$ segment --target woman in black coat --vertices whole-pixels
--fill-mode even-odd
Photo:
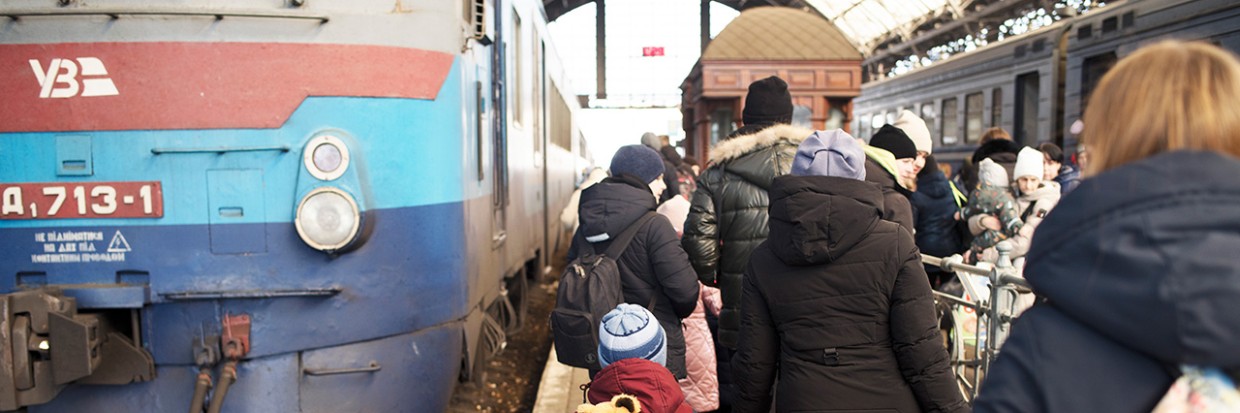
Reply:
[[[653,305],[651,310],[667,334],[667,367],[678,379],[688,377],[685,362],[685,344],[681,320],[691,314],[697,305],[699,284],[675,231],[666,217],[657,215],[638,230],[629,245],[617,260],[625,302],[645,306]],[[569,255],[570,262],[582,239],[587,240],[597,253],[605,251],[613,239],[646,214],[656,210],[654,194],[662,191],[663,159],[652,149],[638,145],[629,145],[621,148],[614,156],[611,165],[611,176],[583,191],[579,208],[580,226]]]
[[[1084,138],[1093,156],[1085,182],[1065,196],[1035,231],[1024,274],[1041,300],[1014,322],[1010,335],[983,383],[976,407],[977,412],[1150,412],[1169,389],[1181,365],[1240,370],[1240,263],[1235,257],[1240,245],[1240,105],[1240,62],[1225,51],[1204,43],[1163,42],[1140,50],[1122,60],[1103,77],[1086,110]]]
[[[968,410],[948,366],[948,355],[942,344],[935,315],[932,294],[911,235],[898,224],[881,219],[883,194],[877,185],[865,181],[864,153],[853,138],[839,130],[816,133],[801,144],[792,166],[792,176],[777,177],[770,191],[770,237],[753,252],[744,280],[738,352],[732,363],[739,393],[734,412],[768,412],[771,403],[770,390],[778,375],[775,405],[779,412],[819,411],[963,412]]]

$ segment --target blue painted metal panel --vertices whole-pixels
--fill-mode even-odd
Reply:
[[[89,176],[93,174],[91,139],[89,135],[61,135],[56,137],[56,153],[57,157],[55,165],[57,175],[66,176]]]
[[[65,295],[75,298],[79,309],[141,309],[145,303],[149,302],[149,292],[146,286],[115,286],[109,287],[92,286],[88,287],[64,288]]]
[[[94,177],[57,177],[54,133],[0,134],[4,143],[0,151],[0,182],[151,181],[162,182],[165,216],[157,219],[0,220],[0,229],[54,226],[88,227],[207,224],[207,186],[202,174],[210,169],[263,169],[266,183],[264,222],[292,222],[299,196],[322,183],[308,176],[302,163],[303,145],[318,132],[332,130],[344,132],[353,157],[347,175],[330,183],[355,196],[366,209],[383,209],[462,201],[464,165],[460,72],[455,66],[434,101],[390,98],[308,97],[280,129],[145,131],[122,131],[92,132]],[[209,152],[189,154],[152,154],[154,148],[257,147],[290,147],[290,151]]]
[[[302,369],[330,369],[363,367],[374,361],[381,369],[375,372],[317,376],[303,374],[301,378],[301,413],[370,412],[445,412],[452,393],[446,390],[456,381],[460,361],[461,337],[459,324],[362,343],[305,352],[302,357]]]
[[[216,254],[262,253],[267,251],[267,237],[265,225],[233,225],[238,224],[261,223],[265,217],[264,196],[258,196],[264,192],[263,172],[258,169],[207,170],[208,202],[208,217],[210,228],[211,251]]]
[[[103,235],[103,245],[116,230],[122,232],[132,249],[118,262],[31,264],[31,256],[42,252],[41,244],[33,242],[36,233],[58,230],[54,228],[14,229],[0,232],[0,284],[0,291],[14,291],[16,272],[45,271],[47,284],[116,283],[117,274],[135,270],[149,273],[152,305],[144,316],[156,361],[163,363],[191,363],[189,347],[203,322],[217,326],[223,312],[248,313],[254,317],[253,352],[258,356],[319,347],[398,334],[460,318],[466,314],[466,268],[463,203],[370,211],[375,227],[361,247],[333,258],[304,245],[291,224],[233,224],[264,228],[269,234],[267,254],[239,255],[211,255],[207,225],[91,228]],[[344,291],[331,297],[309,297],[221,300],[219,306],[191,306],[167,298],[168,294],[188,292],[298,290],[340,287]]]
[[[229,389],[222,411],[231,413],[258,412],[264,413],[373,412],[445,411],[456,379],[462,345],[459,323],[450,323],[415,333],[399,335],[378,340],[310,351],[301,355],[294,353],[242,361],[238,366],[238,381]],[[154,381],[120,386],[71,385],[49,403],[29,407],[30,413],[98,412],[157,413],[183,411],[188,408],[198,369],[188,365],[163,365],[158,367]],[[302,374],[302,367],[346,365],[358,360],[379,362],[382,368],[377,374],[309,377]],[[219,367],[211,373],[218,381]]]
[[[194,366],[159,366],[154,381],[124,385],[71,385],[49,403],[29,407],[29,413],[106,412],[179,412],[188,410],[198,372]],[[223,411],[231,413],[252,412],[272,413],[297,412],[297,390],[298,358],[295,353],[280,356],[246,361],[238,365],[238,381],[229,389]],[[220,374],[217,367],[211,374],[217,381]]]

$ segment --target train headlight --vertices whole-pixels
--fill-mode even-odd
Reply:
[[[348,148],[340,138],[330,135],[321,135],[311,139],[306,145],[303,155],[303,161],[308,172],[317,179],[328,181],[338,178],[344,174],[348,167],[350,158]]]
[[[298,233],[302,240],[315,249],[327,252],[336,251],[346,246],[356,239],[360,228],[360,212],[357,204],[351,196],[337,188],[323,187],[314,190],[302,198],[297,209],[295,224]]]

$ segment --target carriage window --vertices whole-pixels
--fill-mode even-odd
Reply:
[[[983,109],[984,100],[983,93],[977,92],[966,96],[965,108],[966,112],[965,141],[971,143],[979,140],[982,132],[982,127],[984,108]]]
[[[957,98],[949,98],[942,101],[942,110],[940,135],[944,145],[952,145],[958,143],[958,132],[959,134],[957,115]]]
[[[1039,98],[1040,90],[1040,78],[1038,72],[1031,72],[1017,76],[1016,83],[1015,110],[1015,121],[1013,133],[1016,143],[1027,144],[1037,141],[1038,135]]]
[[[994,88],[992,92],[991,119],[991,127],[1001,127],[1002,121],[1003,88]]]
[[[711,117],[711,133],[710,137],[712,146],[723,140],[733,132],[733,116],[731,108],[720,108],[715,110]]]
[[[920,116],[926,124],[928,130],[933,130],[937,127],[935,125],[936,115],[935,106],[934,102],[925,102],[920,107]]]
[[[1117,61],[1117,55],[1113,52],[1106,53],[1086,58],[1083,63],[1081,73],[1081,112],[1083,113],[1088,104],[1089,98],[1093,90],[1098,84],[1102,77],[1109,69],[1115,65]]]

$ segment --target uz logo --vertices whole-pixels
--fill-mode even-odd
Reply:
[[[52,59],[45,70],[37,59],[30,59],[29,63],[41,87],[39,98],[68,98],[80,95],[84,97],[118,95],[119,93],[111,79],[107,77],[107,72],[100,59],[93,57],[83,57],[76,59],[76,63],[70,59]],[[83,78],[79,84],[79,70]],[[92,75],[96,78],[86,78]]]

